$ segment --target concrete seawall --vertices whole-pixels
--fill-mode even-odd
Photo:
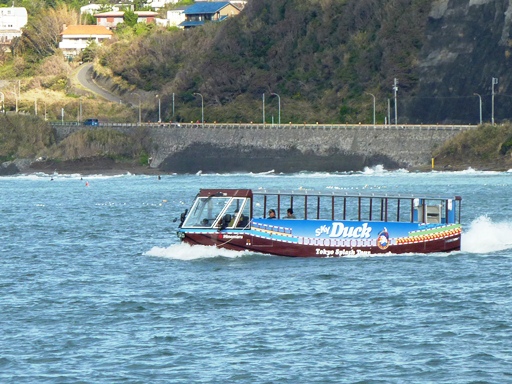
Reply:
[[[124,124],[103,124],[98,127],[54,124],[58,141],[81,129],[113,129],[129,134],[138,129],[146,129],[153,142],[151,167],[160,169],[165,172],[194,173],[200,170],[204,172],[261,172],[272,170],[279,172],[320,171],[354,171],[361,170],[366,166],[383,165],[388,169],[430,166],[433,150],[449,139],[463,131],[477,128],[475,126],[379,125],[307,125],[217,124],[144,124],[140,125]]]

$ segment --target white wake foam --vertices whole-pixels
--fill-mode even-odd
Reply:
[[[213,246],[208,246],[196,245],[192,246],[185,243],[181,243],[179,244],[175,244],[165,248],[159,247],[155,247],[144,253],[144,255],[179,260],[190,260],[221,257],[230,258],[237,258],[249,254],[248,252],[236,251],[217,248]]]
[[[468,229],[464,229],[462,236],[462,241],[461,250],[465,252],[474,253],[486,253],[504,250],[507,249],[512,249],[512,222],[500,222],[496,223],[486,216],[480,216],[471,223]]]

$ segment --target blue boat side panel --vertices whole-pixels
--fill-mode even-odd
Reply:
[[[251,228],[251,234],[256,236],[305,245],[309,245],[329,247],[377,247],[384,250],[391,245],[398,245],[429,241],[451,236],[461,231],[460,224],[447,225],[443,224],[430,224],[395,222],[345,221],[294,220],[252,219]]]
[[[260,219],[252,219],[251,229],[262,232],[270,232],[274,234],[282,234],[295,237],[331,239],[347,239],[376,240],[381,232],[385,231],[393,238],[408,236],[411,232],[433,228],[440,227],[440,225],[421,225],[417,223],[360,221],[333,221],[311,220],[282,220]]]

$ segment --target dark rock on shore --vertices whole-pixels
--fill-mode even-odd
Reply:
[[[348,153],[332,148],[328,153],[319,155],[311,151],[304,153],[295,148],[275,150],[253,147],[246,147],[240,146],[233,148],[224,148],[209,144],[196,144],[166,158],[159,167],[163,171],[181,173],[211,172],[216,173],[243,172],[265,172],[271,170],[280,173],[294,173],[302,171],[321,172],[345,172],[358,170],[377,165],[382,165],[387,169],[399,169],[401,165],[384,155],[372,156],[366,156],[352,153]]]
[[[4,176],[13,175],[23,172],[30,166],[31,160],[25,159],[15,159],[17,160],[2,163],[0,166],[0,176]]]
[[[4,176],[13,175],[20,173],[20,169],[18,168],[14,162],[5,162],[1,164],[0,169],[0,176]]]
[[[86,174],[121,174],[125,173],[140,174],[157,174],[161,172],[148,166],[142,166],[135,162],[118,162],[113,159],[104,157],[93,157],[89,158],[84,158],[62,161],[49,160],[32,162],[26,172],[62,173],[67,174],[71,173]]]

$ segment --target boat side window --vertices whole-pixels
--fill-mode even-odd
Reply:
[[[250,199],[242,198],[233,198],[226,211],[226,214],[229,214],[231,217],[227,226],[229,228],[244,228],[248,226],[250,219],[249,217],[250,213]]]

